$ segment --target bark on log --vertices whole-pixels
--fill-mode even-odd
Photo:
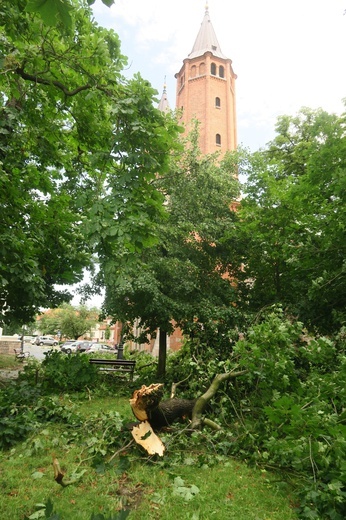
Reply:
[[[148,387],[144,386],[134,392],[130,402],[133,412],[137,419],[141,421],[149,421],[154,430],[158,430],[171,424],[178,419],[185,417],[192,418],[192,411],[197,399],[191,400],[174,398],[161,401],[163,393],[163,384],[152,384]]]
[[[193,400],[173,398],[161,402],[163,391],[163,384],[152,384],[148,387],[144,386],[134,392],[130,402],[134,414],[141,423],[133,427],[132,432],[134,439],[146,449],[149,454],[157,454],[162,456],[165,448],[159,438],[155,435],[154,431],[158,431],[164,427],[168,426],[178,419],[187,417],[191,419],[191,429],[199,429],[204,423],[216,430],[221,429],[219,425],[209,419],[203,419],[202,415],[205,411],[211,398],[215,395],[221,384],[225,381],[243,374],[247,372],[247,370],[235,372],[229,372],[217,375],[205,393],[198,398]]]
[[[148,412],[148,419],[154,430],[159,430],[164,427],[169,426],[174,422],[179,419],[187,417],[190,419],[192,418],[192,412],[196,402],[196,399],[192,400],[185,399],[173,398],[161,402],[159,406]]]

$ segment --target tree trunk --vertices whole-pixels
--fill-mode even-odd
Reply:
[[[163,384],[152,384],[148,387],[144,386],[134,392],[130,402],[133,412],[137,419],[141,421],[148,421],[155,431],[170,425],[176,420],[180,418],[187,417],[191,419],[193,409],[196,403],[196,399],[191,400],[174,398],[161,401],[163,394]]]
[[[130,402],[133,412],[137,419],[141,422],[132,429],[132,434],[135,440],[145,448],[149,454],[157,454],[162,456],[164,452],[164,447],[162,443],[155,433],[162,428],[170,425],[178,419],[184,418],[188,417],[191,421],[191,429],[200,429],[204,424],[218,431],[222,428],[212,420],[202,417],[210,400],[216,393],[222,383],[227,380],[245,374],[248,370],[243,370],[237,372],[233,371],[217,375],[205,393],[198,398],[193,400],[173,398],[161,401],[163,394],[163,384],[158,383],[152,384],[148,387],[144,385],[138,390],[134,392]]]
[[[158,363],[157,374],[158,380],[164,380],[166,372],[166,368],[167,348],[167,331],[163,329],[160,326],[159,333],[159,352]]]

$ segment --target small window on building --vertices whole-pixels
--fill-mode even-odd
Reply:
[[[224,68],[223,66],[219,66],[219,77],[224,78]]]
[[[199,75],[204,75],[205,73],[205,64],[203,61],[199,66]]]
[[[180,79],[180,84],[181,88],[183,86],[185,82],[185,78],[184,74],[183,74]]]
[[[215,100],[215,107],[220,108],[221,106],[221,102],[219,97],[216,97]]]
[[[217,76],[216,75],[216,65],[215,63],[211,63],[211,75]]]
[[[216,145],[219,145],[220,147],[221,143],[221,136],[220,134],[216,134]]]
[[[191,67],[190,76],[192,78],[196,77],[196,72],[197,70],[195,65],[194,65]]]

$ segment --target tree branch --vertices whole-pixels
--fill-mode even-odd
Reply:
[[[229,372],[222,374],[216,375],[213,381],[210,386],[204,394],[198,398],[193,409],[192,414],[192,421],[191,425],[192,429],[200,428],[203,422],[202,415],[208,403],[211,399],[216,393],[221,384],[225,381],[239,376],[247,373],[247,370],[244,370],[236,372]]]
[[[52,85],[59,89],[67,96],[73,96],[77,94],[82,91],[92,88],[92,85],[88,84],[78,87],[73,90],[68,90],[65,85],[60,82],[56,80],[49,80],[30,74],[26,73],[23,68],[19,67],[14,71],[23,78],[22,79],[31,81],[35,83],[50,86]]]

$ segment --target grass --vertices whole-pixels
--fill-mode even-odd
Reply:
[[[15,357],[13,353],[13,355],[7,354],[1,354],[0,357],[0,369],[16,369],[22,367],[23,363],[23,361],[18,361]]]
[[[196,433],[189,437],[178,428],[171,434],[165,433],[162,437],[167,446],[167,453],[163,459],[149,458],[133,441],[129,431],[123,431],[120,438],[122,449],[104,444],[105,436],[109,434],[113,419],[108,414],[117,411],[133,421],[127,397],[111,397],[95,398],[91,393],[77,396],[61,396],[60,401],[63,406],[73,404],[83,418],[85,424],[76,429],[60,422],[44,424],[34,435],[11,450],[1,453],[0,480],[2,492],[1,509],[1,520],[22,520],[34,514],[37,504],[44,504],[51,498],[58,520],[90,520],[92,513],[104,515],[105,519],[123,509],[130,509],[129,520],[208,520],[212,519],[263,520],[292,520],[298,519],[290,505],[287,493],[283,494],[273,482],[273,475],[253,469],[234,459],[216,454],[209,436],[208,441],[203,433]],[[68,480],[75,473],[77,478],[75,483],[63,488],[54,481],[52,456],[57,457]],[[118,455],[112,458],[114,451],[121,451]]]

